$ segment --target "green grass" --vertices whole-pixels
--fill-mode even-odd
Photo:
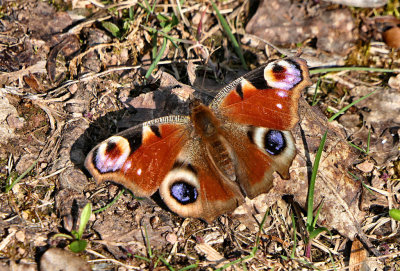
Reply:
[[[320,87],[321,82],[321,78],[318,78],[314,92],[312,103],[312,106],[314,106],[318,103],[317,96],[318,90]]]
[[[168,40],[165,36],[163,39],[163,43],[160,49],[157,54],[155,59],[153,61],[145,75],[145,78],[148,79],[152,73],[155,68],[156,68],[158,63],[161,59],[166,49],[167,44],[168,42]]]
[[[70,234],[59,233],[54,235],[52,238],[62,237],[67,239],[72,240],[70,244],[69,245],[70,250],[75,253],[83,252],[86,248],[88,243],[86,240],[82,239],[84,231],[86,228],[88,222],[92,213],[92,205],[89,201],[82,210],[80,218],[80,222],[79,226],[78,231],[72,230]]]
[[[328,68],[310,68],[310,75],[325,73],[331,72],[346,71],[361,71],[376,72],[391,73],[395,73],[400,71],[399,69],[386,69],[382,68],[366,67],[330,67]]]
[[[232,32],[227,22],[220,12],[218,8],[214,2],[212,0],[211,2],[212,6],[216,13],[217,17],[223,28],[226,34],[231,42],[234,49],[236,53],[239,57],[241,61],[243,68],[247,70],[248,68],[241,48],[238,42]]]
[[[375,90],[371,92],[358,99],[354,101],[348,105],[341,109],[330,118],[329,117],[328,122],[330,122],[334,120],[339,116],[343,114],[350,108],[354,105],[358,103],[367,98],[376,92],[376,90]]]
[[[39,160],[35,160],[29,167],[29,168],[13,181],[10,184],[10,182],[12,179],[12,175],[11,175],[7,178],[6,183],[5,192],[7,193],[18,183],[26,176],[27,176],[28,173],[32,171],[35,166],[37,165],[38,161]]]
[[[358,150],[366,155],[369,155],[370,149],[371,132],[371,129],[368,130],[367,144],[366,149],[363,148],[356,145],[351,142],[348,142],[348,144]]]
[[[122,188],[118,195],[108,204],[103,207],[98,209],[92,212],[94,213],[98,213],[103,211],[107,209],[113,205],[120,197],[125,191],[125,188]]]
[[[325,231],[329,232],[328,228],[322,227],[317,227],[316,225],[320,211],[323,205],[323,203],[320,205],[315,216],[314,215],[314,197],[315,183],[319,168],[320,161],[327,136],[328,131],[326,131],[323,136],[321,140],[320,145],[316,154],[312,171],[312,174],[310,179],[308,192],[307,203],[307,214],[306,227],[308,234],[306,250],[306,257],[309,258],[311,257],[311,244],[312,240],[318,236],[321,232]]]

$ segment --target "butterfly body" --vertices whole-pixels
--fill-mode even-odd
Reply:
[[[303,60],[296,58],[289,58],[268,63],[236,80],[220,91],[209,107],[196,100],[191,102],[191,116],[169,116],[149,121],[129,129],[100,143],[87,156],[85,166],[98,182],[109,180],[119,183],[133,191],[135,195],[149,197],[158,190],[162,199],[172,211],[182,216],[201,218],[209,222],[219,215],[234,209],[248,197],[252,198],[269,190],[273,184],[273,173],[277,172],[285,179],[289,179],[289,168],[296,153],[293,139],[290,130],[298,121],[297,109],[300,91],[310,83],[307,66]]]

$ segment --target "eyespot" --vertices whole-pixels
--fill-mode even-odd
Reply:
[[[269,130],[265,136],[264,139],[264,147],[267,152],[272,155],[277,155],[279,154],[285,149],[286,145],[286,141],[284,136],[281,131],[275,130]]]
[[[281,131],[277,130],[269,130],[265,128],[259,127],[253,127],[248,133],[249,139],[261,149],[271,155],[278,155],[282,153],[285,149],[287,145],[285,134]]]
[[[181,161],[177,161],[171,171],[166,175],[159,188],[159,191],[161,198],[166,204],[170,210],[184,217],[199,217],[203,211],[201,189],[197,174],[197,170],[190,164]]]
[[[267,83],[270,87],[280,89],[289,90],[302,81],[302,76],[300,68],[292,61],[284,60],[279,61],[271,62],[266,67],[264,71],[264,76]]]
[[[198,194],[197,189],[193,186],[183,181],[177,181],[171,186],[170,190],[171,196],[175,199],[180,203],[184,205],[195,202],[197,200]]]
[[[123,166],[131,151],[130,148],[129,143],[124,137],[118,136],[113,136],[104,142],[98,147],[94,153],[93,158],[93,162],[97,170],[99,170],[101,173],[114,172],[118,170]]]
[[[160,187],[160,194],[164,200],[170,198],[177,203],[183,205],[193,203],[197,200],[199,195],[198,192],[199,187],[196,170],[189,164],[176,163],[171,171],[167,174],[162,183]]]

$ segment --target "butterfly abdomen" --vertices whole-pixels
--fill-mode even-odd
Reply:
[[[212,142],[207,142],[206,146],[208,158],[214,166],[216,170],[220,173],[220,175],[231,181],[236,181],[235,160],[231,148],[226,141],[219,137]]]
[[[234,181],[236,180],[235,163],[233,153],[231,148],[225,139],[221,135],[221,124],[213,112],[208,107],[201,103],[196,103],[196,105],[192,107],[191,118],[197,134],[200,138],[206,149],[208,159],[214,167],[214,168],[221,176],[228,180]]]

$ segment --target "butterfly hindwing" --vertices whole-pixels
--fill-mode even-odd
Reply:
[[[192,140],[185,147],[178,156],[176,160],[173,168],[166,176],[160,187],[160,194],[163,200],[171,210],[180,215],[186,217],[194,217],[201,218],[209,222],[213,221],[216,217],[223,213],[234,210],[243,200],[244,198],[236,184],[228,182],[216,170],[207,157],[205,147],[200,140]]]
[[[282,131],[261,127],[257,127],[235,123],[225,122],[223,126],[223,132],[233,149],[237,157],[237,173],[241,187],[245,192],[246,196],[252,198],[271,189],[273,185],[273,173],[277,172],[285,179],[289,179],[289,168],[296,154],[295,143],[290,131]]]

